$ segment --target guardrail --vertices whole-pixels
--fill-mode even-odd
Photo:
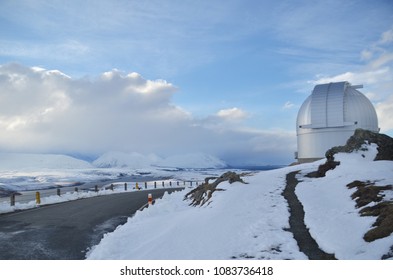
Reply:
[[[40,205],[57,203],[67,201],[107,194],[153,189],[160,187],[164,188],[167,187],[185,187],[187,186],[192,187],[194,182],[198,186],[198,181],[178,181],[165,180],[161,181],[131,182],[114,182],[106,184],[100,186],[97,184],[92,187],[83,187],[83,185],[74,187],[61,187],[30,191],[24,191],[16,193],[12,193],[9,197],[4,197],[0,198],[0,213],[10,212],[17,210],[25,209],[35,207]]]

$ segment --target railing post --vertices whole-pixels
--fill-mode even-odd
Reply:
[[[157,186],[157,182],[154,182],[154,188],[158,187]]]
[[[127,191],[127,183],[124,183],[124,190]]]
[[[57,190],[57,195],[60,196],[61,195],[61,191],[59,187]]]
[[[37,191],[36,194],[36,203],[37,205],[41,204],[40,194],[41,193]]]
[[[145,189],[147,189],[147,182],[144,182]]]
[[[11,206],[15,206],[15,193],[14,193],[12,194],[11,195],[10,200],[10,204]]]
[[[110,186],[110,190],[113,191],[114,189],[114,185],[112,183]]]
[[[98,185],[95,185],[94,190],[95,188],[95,192],[98,192]]]
[[[169,186],[172,187],[172,181],[169,181]]]
[[[75,192],[78,192],[78,187],[75,187]]]
[[[177,186],[179,186],[179,181],[177,181]]]
[[[163,180],[162,183],[162,187],[165,187],[165,184]]]

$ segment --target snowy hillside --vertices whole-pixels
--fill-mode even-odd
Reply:
[[[118,167],[125,168],[123,167],[133,168],[160,167],[183,168],[192,168],[196,169],[205,168],[223,168],[227,166],[225,162],[213,156],[201,153],[177,155],[171,156],[163,159],[153,154],[148,155],[144,155],[137,153],[107,152],[94,161],[93,165],[97,167],[102,167],[106,168],[111,167]]]
[[[81,160],[68,156],[64,155],[52,154],[38,154],[16,153],[0,153],[0,170],[12,170],[31,169],[35,170],[48,169],[77,169],[92,168],[91,164],[85,161]]]
[[[288,167],[280,169],[260,172],[242,178],[249,184],[223,182],[218,187],[226,191],[215,191],[210,202],[200,207],[189,206],[190,201],[185,201],[184,196],[190,189],[164,196],[152,206],[142,211],[138,211],[128,222],[111,233],[105,235],[99,244],[90,250],[87,255],[87,259],[307,259],[307,255],[300,251],[289,224],[290,209],[282,193],[287,185],[286,174],[298,170],[297,179],[301,182],[297,184],[296,193],[305,210],[305,225],[321,249],[339,259],[370,259],[393,258],[393,234],[370,242],[365,241],[363,237],[373,226],[377,217],[361,216],[358,211],[376,203],[372,202],[362,208],[357,208],[355,202],[350,196],[356,191],[346,186],[355,180],[368,180],[378,182],[378,185],[393,185],[393,161],[372,161],[376,152],[376,147],[371,144],[366,152],[347,154],[336,154],[341,164],[321,178],[309,178],[305,175],[316,170],[324,161]],[[390,203],[393,199],[392,189],[383,191],[383,199]]]
[[[157,156],[153,154],[147,156],[137,153],[107,152],[94,161],[93,164],[94,166],[104,168],[118,167],[123,168],[123,167],[136,168],[144,168],[149,167],[162,160]]]

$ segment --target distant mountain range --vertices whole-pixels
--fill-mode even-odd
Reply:
[[[54,154],[41,154],[19,153],[0,153],[0,170],[16,170],[27,169],[31,170],[52,169],[78,169],[101,168],[131,168],[136,169],[141,168],[160,167],[183,168],[193,168],[197,169],[208,168],[224,168],[229,166],[225,162],[211,155],[200,153],[195,153],[170,156],[166,158],[162,158],[154,154],[145,155],[137,153],[112,152],[108,152],[91,162],[73,157],[68,155]]]

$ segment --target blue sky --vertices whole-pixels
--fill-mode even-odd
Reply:
[[[58,70],[72,80],[66,86],[64,80],[53,82],[52,86],[36,89],[41,92],[49,91],[39,99],[38,95],[24,95],[19,91],[7,99],[9,103],[33,98],[37,104],[26,101],[26,111],[2,115],[0,122],[8,133],[0,139],[0,148],[4,150],[97,153],[112,149],[169,155],[178,152],[209,152],[236,164],[289,163],[296,148],[295,123],[297,111],[316,83],[341,80],[364,85],[362,92],[368,96],[377,108],[382,131],[393,136],[393,3],[389,1],[258,1],[254,0],[166,1],[43,1],[1,0],[0,5],[0,63],[3,67],[3,74],[28,75],[30,82],[40,79],[41,83],[47,85],[45,71]],[[61,102],[64,115],[71,108],[87,108],[88,102],[80,104],[75,92],[88,92],[84,96],[95,104],[100,100],[93,92],[105,72],[116,73],[122,82],[132,72],[139,73],[146,86],[143,92],[148,92],[153,84],[156,91],[153,103],[139,103],[139,96],[125,102],[121,97],[119,82],[108,85],[107,93],[114,92],[119,103],[111,107],[106,99],[96,110],[106,108],[121,120],[121,102],[146,105],[145,112],[158,113],[150,107],[154,104],[170,113],[171,119],[159,125],[168,134],[177,131],[174,119],[181,122],[190,138],[181,139],[191,144],[170,146],[171,140],[159,140],[162,144],[152,143],[144,148],[137,147],[142,144],[130,141],[132,148],[124,143],[103,139],[93,148],[88,143],[68,145],[49,133],[45,136],[36,132],[45,127],[61,127],[74,134],[90,127],[87,123],[76,130],[71,127],[74,120],[48,114],[42,119],[42,112],[49,112]],[[11,141],[14,136],[36,139],[37,144]],[[121,133],[108,125],[104,133]],[[129,119],[144,123],[144,118],[129,115]],[[212,145],[201,145],[210,136]],[[132,138],[132,131],[125,129],[125,135]],[[18,87],[7,84],[11,91]],[[157,124],[152,121],[148,125],[153,128]],[[33,115],[38,116],[32,125]],[[67,109],[63,100],[68,100]]]

